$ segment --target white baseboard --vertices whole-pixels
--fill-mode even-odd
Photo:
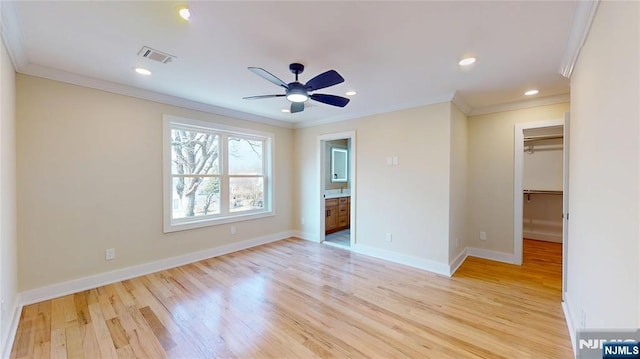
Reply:
[[[450,269],[448,265],[441,263],[408,255],[358,244],[351,247],[351,251],[361,254],[393,262],[409,266],[450,277]]]
[[[319,243],[320,241],[317,234],[315,234],[308,232],[296,231],[292,231],[292,236],[305,240]]]
[[[452,276],[462,264],[466,259],[468,255],[467,248],[466,248],[450,263],[449,268],[449,276]]]
[[[133,266],[113,271],[76,279],[39,288],[28,290],[21,293],[22,305],[27,305],[78,292],[160,271],[214,257],[265,244],[292,237],[294,235],[293,231],[285,231],[278,233],[259,237],[204,250],[187,254]]]
[[[553,242],[558,243],[562,243],[562,234],[547,233],[543,232],[527,231],[523,231],[523,238]]]
[[[13,344],[16,334],[18,325],[22,310],[23,305],[22,307],[20,295],[19,293],[14,301],[15,305],[12,311],[11,322],[6,337],[2,339],[1,344],[3,344],[2,349],[0,353],[2,359],[9,359]]]
[[[468,256],[471,256],[491,260],[512,264],[516,263],[514,254],[483,249],[472,247],[467,247],[466,251]]]
[[[574,356],[577,356],[576,339],[576,327],[574,323],[572,312],[570,308],[570,302],[568,298],[568,293],[565,293],[565,299],[562,303],[562,307],[570,337]]]

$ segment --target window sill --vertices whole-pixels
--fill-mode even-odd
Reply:
[[[163,233],[168,233],[199,228],[214,226],[224,224],[256,219],[275,216],[275,211],[269,212],[253,213],[223,217],[195,220],[177,223],[164,223]]]

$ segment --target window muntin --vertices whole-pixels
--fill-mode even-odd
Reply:
[[[197,121],[165,116],[165,232],[168,232],[272,215],[271,190],[271,149],[272,135],[253,132]]]

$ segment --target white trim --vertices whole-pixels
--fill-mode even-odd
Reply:
[[[576,328],[574,324],[572,313],[570,309],[570,303],[567,297],[569,293],[565,293],[565,300],[561,302],[564,315],[571,341],[574,355],[577,355],[576,338]]]
[[[6,48],[15,70],[18,71],[24,67],[27,62],[26,55],[22,40],[18,17],[16,13],[16,2],[10,1],[0,1],[0,32]]]
[[[163,225],[163,232],[167,233],[204,227],[274,216],[275,212],[274,174],[275,134],[267,132],[225,125],[207,121],[203,121],[163,114]],[[206,216],[184,220],[176,220],[172,218],[173,195],[171,165],[171,129],[175,126],[180,128],[199,130],[215,133],[221,135],[219,140],[220,150],[219,158],[223,158],[223,166],[226,166],[226,153],[227,135],[253,138],[263,141],[265,145],[264,152],[266,158],[263,159],[264,171],[264,208],[260,210],[249,211],[242,213],[227,213],[229,193],[221,189],[221,213],[213,216]],[[220,176],[221,180],[221,188],[229,188],[226,180],[229,176],[228,171],[223,169]]]
[[[9,359],[10,355],[17,331],[18,326],[21,315],[23,305],[22,304],[21,296],[19,293],[14,300],[15,305],[12,312],[11,321],[6,337],[1,341],[3,350],[0,354],[2,359]]]
[[[28,65],[17,71],[25,74],[62,82],[81,86],[132,97],[194,110],[255,122],[286,128],[294,128],[293,124],[291,123],[256,115],[178,97],[170,95],[116,83],[72,73],[32,64]]]
[[[570,311],[568,304],[566,301],[562,301],[561,304],[565,318],[566,324],[567,324],[567,328],[569,333],[572,346],[572,351],[573,349],[574,356],[578,354],[577,353],[575,334],[576,334],[572,323]]]
[[[410,109],[419,107],[432,105],[440,103],[451,102],[454,94],[452,94],[411,102],[398,103],[388,106],[382,108],[378,108],[374,111],[366,111],[355,113],[349,113],[344,115],[334,116],[330,118],[308,121],[294,123],[292,128],[302,128],[313,127],[331,123],[339,122],[371,116]]]
[[[552,233],[539,232],[533,231],[523,231],[523,238],[544,241],[559,243],[563,242],[561,233],[560,235]]]
[[[570,93],[543,97],[534,99],[495,105],[473,108],[470,113],[470,116],[484,115],[485,114],[524,109],[569,102],[570,102]]]
[[[515,258],[513,254],[472,247],[467,247],[466,251],[468,256],[491,260],[506,263],[512,264],[516,264]]]
[[[568,39],[563,58],[559,71],[561,75],[567,78],[571,77],[572,72],[579,57],[581,50],[588,35],[591,25],[596,13],[599,4],[599,0],[590,0],[588,1],[578,1],[577,4],[572,26],[571,32]]]
[[[514,185],[513,189],[514,199],[514,240],[514,251],[513,255],[515,264],[522,265],[523,227],[523,178],[524,156],[524,130],[529,129],[564,125],[564,119],[558,120],[549,120],[525,123],[519,123],[514,125]]]
[[[445,276],[450,277],[450,270],[449,265],[442,263],[433,261],[404,254],[367,246],[361,244],[357,244],[350,247],[353,252],[376,258],[409,266]]]
[[[296,231],[292,231],[292,236],[300,239],[318,243],[320,243],[320,238],[315,234],[308,232]]]
[[[319,229],[317,237],[319,242],[322,242],[325,237],[325,199],[324,190],[325,186],[324,165],[325,161],[324,157],[325,151],[326,141],[345,139],[349,140],[349,176],[350,216],[350,243],[352,247],[355,245],[357,236],[356,235],[357,228],[356,221],[356,204],[357,200],[356,193],[357,192],[356,185],[356,161],[357,157],[356,148],[356,130],[321,135],[317,137],[318,159],[318,172],[320,176],[319,214],[320,214]]]
[[[164,270],[210,258],[285,239],[293,236],[292,230],[258,237],[251,239],[229,244],[200,251],[124,268],[117,270],[71,280],[25,291],[21,293],[22,299],[22,305],[27,305],[78,292],[117,282]]]
[[[449,276],[451,276],[455,273],[468,257],[468,252],[466,247],[463,251],[461,251],[459,255],[450,263],[449,268]]]
[[[473,110],[473,108],[469,105],[458,91],[456,91],[453,96],[451,100],[451,102],[457,106],[459,110],[463,112],[465,115],[469,116],[469,115]]]

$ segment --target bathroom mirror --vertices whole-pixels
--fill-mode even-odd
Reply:
[[[348,150],[344,148],[331,147],[331,182],[348,182]]]

